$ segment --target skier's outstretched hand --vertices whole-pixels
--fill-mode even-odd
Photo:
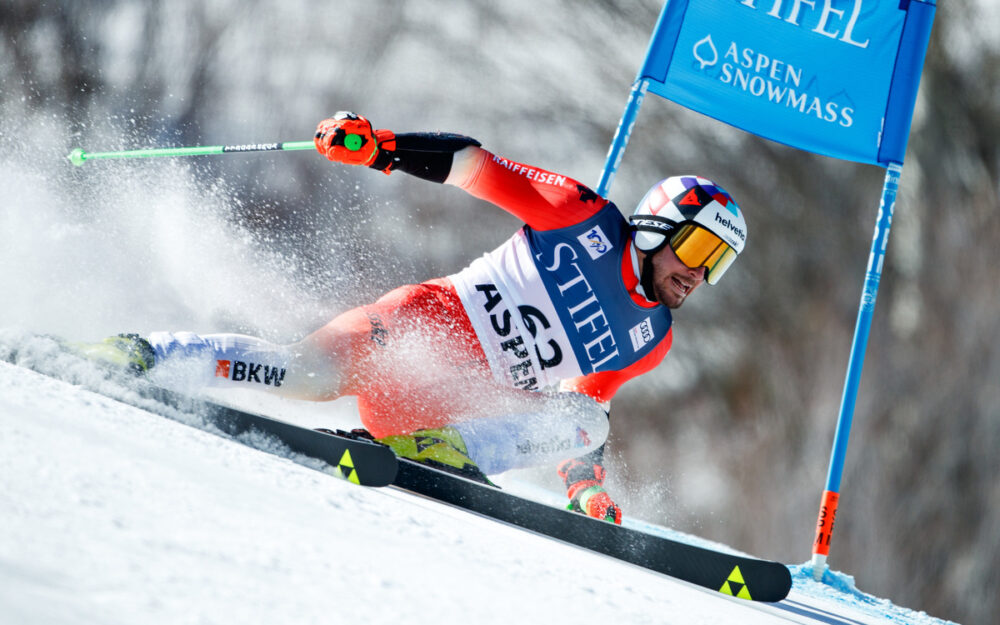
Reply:
[[[604,480],[606,473],[603,466],[586,462],[579,459],[570,459],[561,463],[558,468],[558,474],[564,481],[570,501],[568,508],[586,515],[618,524],[622,523],[622,512],[620,508],[611,498],[603,487]]]
[[[374,130],[369,120],[364,117],[351,112],[339,111],[330,118],[321,121],[318,125],[314,140],[315,148],[330,160],[346,164],[370,166],[375,162],[382,149],[394,149],[395,136],[390,130]]]

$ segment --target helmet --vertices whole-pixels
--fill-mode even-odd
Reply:
[[[746,225],[742,211],[727,192],[710,180],[694,176],[674,176],[661,181],[649,190],[629,220],[634,232],[633,239],[636,248],[650,256],[669,244],[682,262],[692,268],[707,266],[706,282],[715,285],[745,246]]]

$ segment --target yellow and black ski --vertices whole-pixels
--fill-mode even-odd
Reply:
[[[401,458],[395,486],[528,530],[572,544],[734,597],[751,601],[778,602],[788,596],[792,583],[790,571],[784,564],[705,548],[650,534],[523,498],[490,486]]]

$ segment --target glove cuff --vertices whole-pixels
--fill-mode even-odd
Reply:
[[[396,137],[393,131],[386,129],[374,130],[373,136],[375,140],[376,148],[371,159],[366,165],[371,168],[381,171],[387,175],[390,174],[394,165],[394,153],[396,150]]]

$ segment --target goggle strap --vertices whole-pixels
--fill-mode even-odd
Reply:
[[[666,233],[673,231],[678,225],[676,221],[657,215],[633,215],[629,217],[629,223],[634,229],[644,231]]]

